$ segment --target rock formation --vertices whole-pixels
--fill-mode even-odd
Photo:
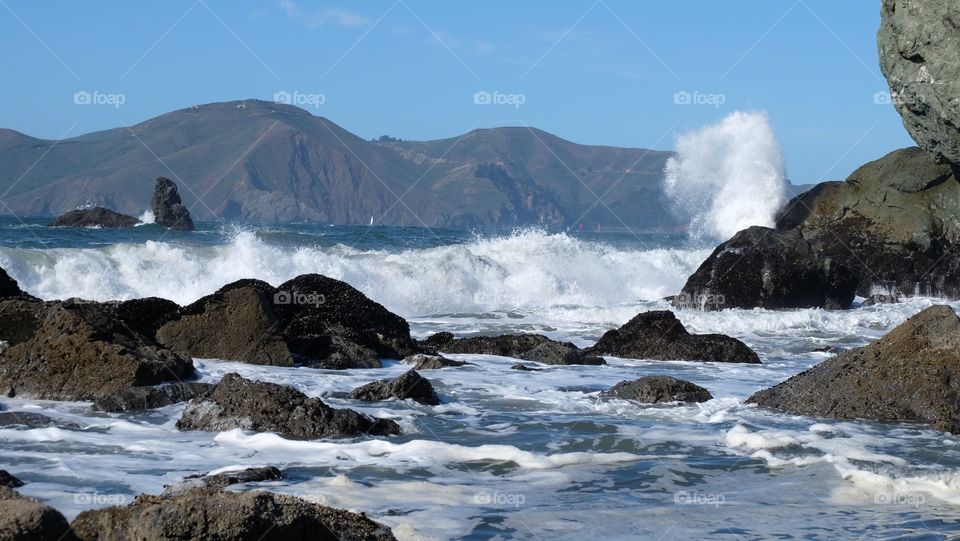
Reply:
[[[149,205],[154,215],[155,223],[169,229],[184,231],[194,231],[194,225],[188,210],[182,203],[176,184],[172,181],[164,177],[159,177],[156,181],[155,189]]]

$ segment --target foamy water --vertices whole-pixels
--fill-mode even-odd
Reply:
[[[742,339],[762,356],[762,366],[610,359],[607,366],[547,367],[531,374],[508,369],[516,360],[489,356],[455,355],[473,366],[426,372],[444,403],[434,408],[411,402],[358,403],[342,397],[353,388],[378,378],[398,376],[409,367],[393,361],[381,369],[338,372],[248,365],[222,360],[196,359],[202,381],[216,382],[227,372],[292,386],[330,404],[396,420],[405,432],[401,437],[351,440],[290,441],[273,434],[180,432],[174,426],[183,404],[137,415],[93,413],[88,404],[5,399],[8,410],[43,412],[64,422],[62,428],[0,429],[3,467],[29,483],[21,491],[43,499],[72,516],[84,509],[128,502],[138,493],[157,493],[189,474],[270,464],[286,470],[285,479],[256,486],[362,512],[392,527],[399,539],[529,539],[840,538],[949,537],[957,528],[956,504],[960,504],[960,439],[916,425],[824,420],[775,413],[742,404],[746,397],[829,357],[818,348],[862,346],[936,301],[919,297],[899,304],[844,310],[676,312],[691,332],[723,332]],[[710,250],[629,238],[613,242],[535,231],[446,242],[408,238],[375,241],[361,228],[329,243],[317,231],[243,231],[168,238],[144,225],[131,235],[155,235],[136,243],[107,231],[85,232],[86,239],[50,248],[1,245],[0,262],[32,293],[45,298],[85,297],[99,299],[160,295],[185,304],[238,278],[257,277],[276,284],[303,272],[319,272],[345,280],[408,319],[417,337],[442,329],[458,332],[539,332],[585,345],[642,310],[669,308],[660,297],[675,292]],[[664,373],[706,386],[716,398],[703,404],[647,406],[598,396],[619,380]]]

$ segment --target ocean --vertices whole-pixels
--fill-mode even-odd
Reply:
[[[0,428],[1,466],[28,483],[20,491],[55,506],[71,519],[82,510],[129,502],[139,493],[157,493],[188,475],[235,468],[271,465],[285,470],[285,479],[255,486],[361,512],[391,527],[399,540],[456,539],[946,539],[960,538],[960,438],[913,424],[826,420],[776,413],[742,403],[747,397],[830,357],[825,348],[847,349],[868,343],[939,299],[910,298],[899,304],[855,307],[849,311],[676,310],[690,332],[728,334],[744,341],[760,355],[763,365],[665,362],[608,358],[608,366],[549,366],[536,373],[510,370],[513,359],[454,354],[472,366],[426,372],[444,403],[436,408],[411,402],[357,403],[340,396],[363,383],[404,373],[408,366],[389,360],[382,369],[341,371],[257,366],[216,359],[194,359],[202,380],[214,382],[227,373],[289,385],[330,404],[396,420],[404,429],[401,437],[295,442],[272,434],[180,432],[174,426],[183,404],[139,414],[93,413],[89,403],[4,399],[7,410],[41,412],[63,421],[61,428]],[[0,219],[0,264],[30,293],[45,299],[82,298],[100,300],[161,296],[185,305],[240,278],[259,278],[275,285],[302,273],[321,273],[347,282],[408,320],[417,339],[445,329],[458,335],[533,332],[585,346],[642,311],[671,308],[662,297],[676,293],[713,247],[681,236],[550,232],[534,229],[488,234],[418,228],[298,225],[259,227],[201,223],[195,233],[170,232],[152,224],[124,230],[48,228],[45,220]],[[705,386],[716,398],[703,404],[649,406],[597,396],[617,382],[654,374],[672,375]]]

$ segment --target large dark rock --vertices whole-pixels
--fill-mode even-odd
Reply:
[[[778,385],[752,395],[746,402],[795,414],[846,419],[866,419],[882,421],[921,421],[932,425],[939,430],[960,433],[960,397],[957,384],[960,379],[960,320],[950,307],[941,305],[927,308],[892,330],[884,337],[864,347],[846,351]]]
[[[188,210],[182,203],[176,184],[172,181],[164,177],[159,177],[156,181],[155,189],[150,204],[155,219],[155,223],[164,227],[175,230],[186,231],[194,231],[194,225]]]
[[[215,386],[209,383],[187,382],[178,382],[160,386],[146,387],[133,387],[105,397],[95,401],[92,409],[109,412],[122,412],[141,411],[158,408],[203,397],[210,393]]]
[[[279,480],[284,476],[278,468],[270,466],[227,471],[219,473],[199,475],[187,477],[179,483],[165,488],[163,495],[167,496],[181,494],[197,488],[221,488],[234,485]]]
[[[190,402],[177,423],[177,427],[183,430],[225,431],[237,428],[260,432],[274,432],[292,439],[307,440],[321,438],[354,437],[365,435],[391,435],[400,433],[399,426],[391,420],[371,418],[352,410],[331,408],[318,398],[310,398],[295,389],[277,384],[247,380],[232,372],[224,376],[214,391],[205,397]]]
[[[228,290],[199,300],[184,309],[182,317],[164,324],[155,334],[159,343],[186,357],[223,359],[255,364],[279,366],[293,366],[293,358],[279,332],[280,322],[272,307],[272,295],[255,287],[246,286]]]
[[[24,496],[5,486],[0,486],[0,539],[7,541],[76,541],[77,539],[65,517],[59,512],[35,499]]]
[[[73,423],[59,421],[47,415],[34,412],[16,411],[5,411],[0,413],[0,427],[22,427],[30,429],[53,427],[72,429],[80,429],[81,427]]]
[[[717,247],[714,251],[688,279],[681,292],[673,301],[674,306],[716,310],[730,308],[848,308],[854,299],[857,283],[852,274],[843,266],[820,256],[797,231],[782,231],[756,226],[741,231]]]
[[[403,359],[404,364],[414,364],[413,370],[432,370],[450,367],[461,367],[471,364],[464,361],[458,361],[439,355],[416,354]]]
[[[176,303],[166,299],[154,297],[148,297],[121,301],[103,303],[103,308],[107,310],[116,318],[133,331],[151,339],[155,340],[158,329],[168,322],[178,318],[181,307]]]
[[[822,184],[792,200],[778,216],[777,229],[799,232],[820,256],[851,270],[859,284],[857,293],[866,297],[879,290],[894,296],[915,294],[960,298],[960,183],[952,165],[937,163],[929,153],[914,147],[895,151],[856,170],[846,181]]]
[[[11,277],[9,275],[3,268],[0,268],[0,299],[11,298],[27,298],[31,297],[21,290],[17,281]]]
[[[256,491],[238,493],[209,489],[195,489],[181,494],[166,496],[141,495],[129,506],[86,511],[77,516],[72,525],[79,538],[85,541],[131,540],[144,541],[181,541],[186,539],[217,541],[396,541],[389,528],[371,520],[364,515],[318,505],[296,497]]]
[[[19,479],[5,470],[0,470],[0,486],[11,488],[18,488],[24,485],[23,481]]]
[[[133,227],[141,222],[137,218],[119,213],[103,207],[96,207],[92,208],[68,211],[58,217],[49,225],[52,227],[78,227],[123,228]]]
[[[411,399],[417,402],[428,405],[440,405],[440,400],[431,383],[428,379],[424,378],[415,370],[411,370],[394,379],[388,379],[375,381],[353,390],[350,395],[354,399],[366,401],[380,401],[395,398],[400,400]]]
[[[456,339],[449,333],[437,333],[424,342],[420,342],[422,346],[452,354],[471,354],[503,356],[555,365],[571,365],[575,364],[598,365],[606,364],[602,358],[588,354],[571,343],[554,341],[542,335],[532,334],[484,336]]]
[[[113,315],[111,307],[88,301],[36,302],[17,300],[0,301],[0,338],[11,345],[0,354],[0,387],[6,394],[56,400],[96,400],[135,386],[153,385],[190,378],[195,374],[192,363],[133,330]]]
[[[713,398],[707,389],[685,380],[681,380],[668,376],[645,376],[633,381],[621,381],[608,391],[600,394],[605,397],[612,397],[633,400],[645,403],[678,402],[704,402]]]
[[[670,360],[745,363],[760,363],[759,357],[745,344],[737,339],[722,334],[690,334],[671,311],[652,311],[639,314],[618,329],[607,331],[589,351],[595,354],[637,359]]]
[[[904,125],[915,141],[923,148],[956,164],[960,164],[960,111],[957,107],[957,101],[960,97],[960,66],[956,61],[960,46],[960,6],[953,0],[882,0],[881,25],[878,35],[878,45],[881,69],[890,85],[892,102],[902,117]]]

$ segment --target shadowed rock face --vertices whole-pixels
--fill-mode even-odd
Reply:
[[[11,298],[30,297],[21,290],[17,281],[11,277],[7,273],[3,268],[0,268],[0,299]]]
[[[741,231],[719,246],[714,251],[688,279],[681,293],[673,300],[674,306],[716,310],[730,308],[848,308],[853,300],[857,282],[846,268],[820,257],[798,231],[782,231],[756,226]]]
[[[101,411],[114,412],[140,411],[158,408],[202,397],[213,391],[215,385],[207,383],[185,382],[178,382],[165,385],[152,387],[133,387],[95,401],[93,409]]]
[[[390,529],[359,514],[318,505],[296,497],[257,491],[239,493],[200,488],[170,496],[141,495],[127,507],[112,507],[84,512],[77,516],[72,525],[79,538],[85,541],[104,540],[176,541],[190,539],[214,540],[307,541],[396,541]]]
[[[746,402],[794,414],[847,419],[865,419],[881,421],[922,421],[942,430],[960,434],[960,320],[949,306],[933,306],[922,311],[871,344],[844,352],[776,386],[752,395]]]
[[[0,338],[11,345],[0,354],[0,388],[10,395],[19,394],[43,399],[62,400],[96,400],[135,386],[155,385],[164,382],[188,379],[195,374],[192,363],[133,330],[111,312],[114,307],[87,301],[46,302],[18,300],[0,301]]]
[[[139,219],[126,215],[101,207],[97,207],[89,209],[73,210],[65,213],[51,222],[50,226],[55,227],[90,227],[113,228],[125,228],[132,227],[140,223]]]
[[[717,362],[760,363],[760,357],[740,340],[720,334],[708,334],[700,335],[690,334],[671,311],[652,311],[640,314],[618,329],[608,331],[588,352],[595,354],[637,359],[672,360]]]
[[[904,126],[918,144],[932,153],[960,165],[960,111],[957,107],[957,100],[960,96],[960,65],[956,62],[960,49],[960,6],[953,0],[882,0],[881,26],[877,37],[881,69],[890,86],[892,101],[903,118]]]
[[[437,333],[420,344],[423,348],[429,350],[437,350],[452,354],[470,354],[503,356],[555,365],[601,365],[606,363],[601,357],[588,354],[571,343],[554,341],[544,336],[535,334],[505,335],[490,337],[476,337],[457,339],[451,333]]]
[[[225,431],[237,428],[259,432],[275,432],[288,438],[304,440],[323,438],[352,437],[367,435],[391,435],[400,433],[399,426],[391,420],[371,418],[352,410],[331,408],[318,398],[311,398],[292,388],[276,384],[247,380],[236,374],[232,373],[224,376],[213,392],[202,398],[190,402],[177,423],[177,427],[183,430]]]
[[[14,541],[73,541],[77,540],[64,516],[54,509],[41,503],[35,499],[23,496],[6,486],[0,486],[0,539]]]
[[[150,202],[151,208],[155,218],[155,223],[169,229],[184,231],[194,231],[194,225],[187,208],[183,205],[175,183],[164,177],[158,177],[156,183],[154,193]]]
[[[707,389],[687,381],[678,379],[668,376],[646,376],[633,381],[621,381],[608,391],[601,394],[601,396],[633,400],[645,403],[678,402],[704,402],[713,398]]]
[[[350,396],[355,399],[366,401],[380,401],[395,398],[400,400],[411,399],[417,402],[428,405],[440,405],[440,400],[431,383],[413,369],[395,379],[388,379],[375,381],[353,390]]]

